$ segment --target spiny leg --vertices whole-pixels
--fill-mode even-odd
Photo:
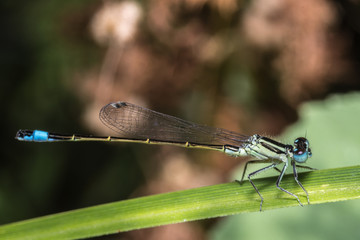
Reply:
[[[263,160],[253,160],[247,161],[244,167],[244,168],[240,182],[239,180],[234,180],[240,184],[244,183],[243,182],[244,177],[247,169],[248,164],[266,163],[267,163],[270,161],[267,159]],[[280,170],[275,167],[276,170],[279,171],[280,171]]]
[[[274,163],[270,165],[266,167],[265,167],[253,172],[248,175],[249,182],[251,183],[253,187],[260,197],[261,199],[260,207],[260,211],[262,211],[263,198],[259,191],[251,179],[251,177],[257,174],[265,171],[275,167],[277,164],[278,163]],[[241,184],[242,179],[241,181],[236,180],[237,182]],[[251,163],[252,163],[256,161],[251,161]],[[265,160],[261,162],[266,162]],[[261,161],[257,161],[255,162],[260,162]]]
[[[315,171],[319,169],[308,167],[309,166],[304,166],[295,164],[296,167],[305,169],[313,171]]]
[[[298,179],[298,174],[296,168],[298,165],[297,166],[293,160],[292,162],[293,170],[294,178],[295,180],[298,184],[303,190],[306,193],[308,204],[310,204],[308,192],[305,189],[301,183]],[[308,169],[307,167],[304,168]],[[302,165],[301,167],[303,167]]]
[[[288,162],[286,162],[276,182],[276,184],[277,188],[284,192],[285,192],[292,196],[296,198],[301,206],[303,206],[303,205],[299,199],[298,196],[288,191],[281,187],[280,186],[281,181],[288,166]]]

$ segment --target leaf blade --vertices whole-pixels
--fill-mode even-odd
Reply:
[[[18,222],[0,226],[0,239],[69,239],[89,237],[169,224],[230,215],[241,213],[259,211],[260,198],[249,183],[245,182],[241,187],[235,182],[223,184],[149,196],[100,205]],[[340,201],[360,198],[360,166],[349,167],[323,170],[299,174],[299,179],[309,194],[311,204]],[[276,177],[253,180],[264,198],[263,210],[275,209],[283,207],[298,206],[298,202],[291,196],[275,188]],[[286,175],[280,186],[299,196],[301,202],[306,203],[306,195],[293,179],[293,175]]]

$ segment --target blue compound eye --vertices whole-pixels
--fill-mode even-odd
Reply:
[[[293,157],[295,161],[299,163],[305,163],[309,156],[309,152],[308,151],[303,149],[295,148],[293,152]]]
[[[297,138],[294,142],[294,146],[297,147],[304,148],[308,148],[309,146],[309,142],[306,138],[302,137]]]
[[[293,156],[294,160],[299,163],[303,163],[306,162],[307,159],[312,156],[311,150],[309,147],[309,142],[306,138],[300,137],[294,141],[294,145]]]

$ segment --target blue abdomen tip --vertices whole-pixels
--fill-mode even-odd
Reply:
[[[43,142],[44,141],[49,141],[49,137],[48,139],[49,134],[48,132],[39,130],[34,130],[33,135],[32,134],[33,141]]]

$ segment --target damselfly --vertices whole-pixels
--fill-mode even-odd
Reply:
[[[129,142],[150,144],[173,145],[191,148],[197,148],[221,151],[233,157],[244,156],[250,156],[256,159],[246,162],[240,182],[242,184],[248,164],[257,163],[271,163],[269,165],[249,174],[248,179],[261,199],[260,208],[260,212],[262,210],[263,198],[259,191],[253,182],[252,177],[257,174],[273,168],[281,173],[276,182],[277,189],[287,193],[296,198],[300,205],[303,206],[298,196],[279,186],[286,170],[291,162],[295,180],[306,194],[308,203],[310,203],[308,193],[298,179],[297,167],[315,170],[309,167],[298,165],[296,163],[305,163],[307,159],[311,157],[311,150],[309,147],[309,141],[303,137],[299,137],[294,141],[294,145],[284,144],[276,141],[264,136],[257,135],[247,136],[223,129],[206,126],[197,124],[164,114],[126,102],[115,102],[107,105],[102,108],[99,114],[100,120],[108,127],[118,133],[118,136],[96,137],[98,136],[71,135],[57,134],[39,130],[19,130],[16,135],[16,139],[23,141],[46,142],[69,141],[102,141]],[[285,164],[281,170],[276,167],[280,164]]]

